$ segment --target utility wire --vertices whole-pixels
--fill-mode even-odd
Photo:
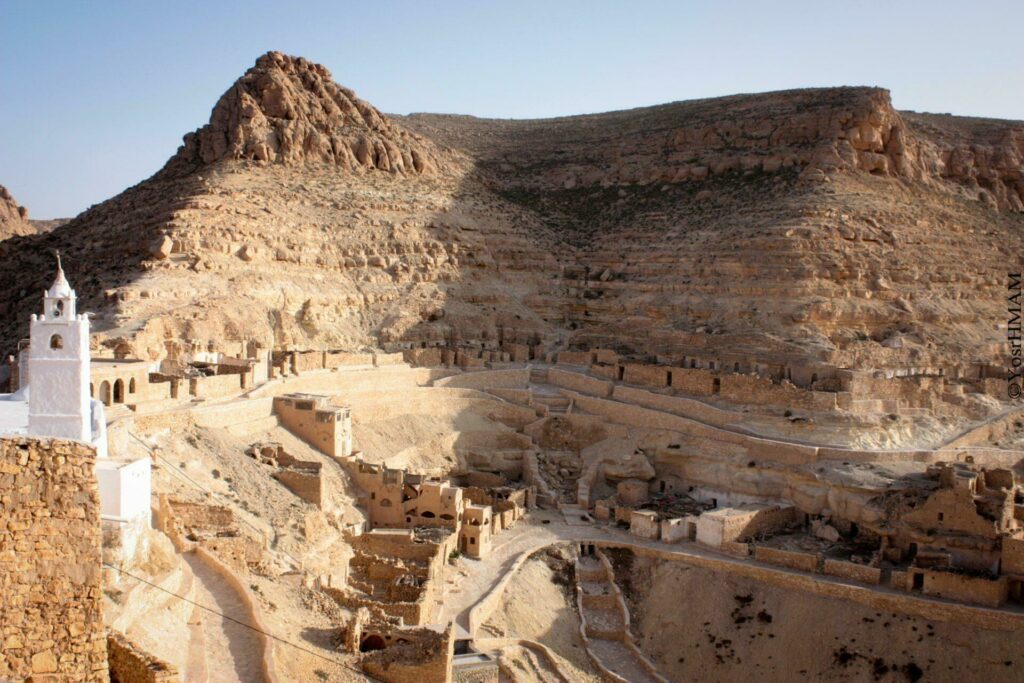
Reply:
[[[311,655],[355,672],[365,677],[365,673],[341,661],[326,656],[281,637],[263,630],[202,604],[180,595],[114,565],[103,561],[103,565],[133,579],[164,592],[171,596],[226,619],[232,622]]]

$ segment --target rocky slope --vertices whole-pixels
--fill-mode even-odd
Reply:
[[[884,89],[837,88],[735,96],[596,115],[534,121],[486,121],[464,117],[415,115],[402,120],[407,127],[471,155],[495,192],[538,216],[574,249],[562,286],[561,310],[579,346],[609,345],[637,353],[753,356],[762,360],[814,358],[844,366],[867,367],[958,363],[997,356],[1007,268],[1020,261],[1024,123],[897,113]]]
[[[8,190],[0,184],[0,240],[16,235],[23,235],[36,233],[35,229],[28,219],[28,210],[16,202]]]
[[[385,116],[333,81],[324,66],[269,52],[220,98],[206,127],[186,136],[184,145],[159,173],[42,237],[15,237],[0,244],[0,347],[13,349],[52,270],[47,251],[61,247],[69,275],[96,316],[105,343],[152,359],[247,338],[282,348],[354,348],[392,343],[537,341],[580,346],[605,345],[640,354],[741,354],[762,359],[817,360],[862,367],[956,363],[997,358],[1005,273],[1022,249],[1024,124],[896,112],[883,89],[843,88],[735,96],[596,115],[532,121],[496,121],[444,115]]]

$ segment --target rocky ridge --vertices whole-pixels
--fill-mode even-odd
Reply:
[[[735,96],[593,115],[534,121],[496,121],[445,115],[385,116],[333,81],[325,67],[269,52],[219,99],[208,125],[185,137],[185,144],[159,173],[44,236],[13,238],[0,247],[2,346],[12,350],[46,281],[52,248],[67,251],[66,268],[94,312],[101,342],[150,359],[246,339],[281,348],[352,349],[377,346],[545,341],[556,346],[606,346],[637,355],[737,355],[764,360],[824,361],[847,367],[902,367],[999,359],[1005,266],[1021,253],[1024,217],[1020,212],[1023,124],[897,112],[881,88],[837,88]]]
[[[220,98],[213,110],[209,124],[184,137],[184,145],[167,166],[172,170],[190,170],[221,160],[244,160],[288,164],[321,162],[352,171],[374,169],[404,174],[430,174],[449,163],[433,145],[395,125],[371,105],[357,97],[354,92],[335,83],[327,68],[304,59],[271,52],[259,58],[254,66]]]
[[[16,235],[27,235],[37,232],[29,221],[27,208],[18,204],[4,185],[0,185],[0,240]]]

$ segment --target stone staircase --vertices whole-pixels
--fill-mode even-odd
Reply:
[[[655,667],[636,647],[629,629],[629,615],[619,589],[614,581],[611,565],[599,550],[589,546],[589,550],[578,557],[576,565],[577,602],[581,620],[581,632],[589,654],[601,670],[612,680],[630,683],[667,683],[667,679],[657,674]]]

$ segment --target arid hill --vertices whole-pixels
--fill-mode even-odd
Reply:
[[[1006,272],[1019,260],[1024,232],[1024,123],[897,112],[881,88],[837,88],[734,96],[594,115],[524,122],[441,115],[385,116],[333,81],[324,66],[269,52],[221,97],[207,126],[185,137],[184,145],[159,173],[44,236],[11,238],[0,245],[0,341],[12,350],[51,271],[48,251],[58,248],[107,345],[151,359],[248,338],[276,347],[349,349],[426,342],[493,344],[514,341],[585,347],[603,345],[639,355],[677,356],[690,351],[761,358],[814,359],[850,367],[901,367],[997,359]]]

